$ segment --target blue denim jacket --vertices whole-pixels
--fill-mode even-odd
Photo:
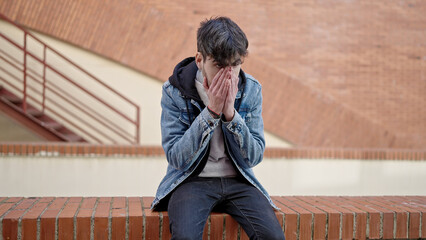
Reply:
[[[222,119],[214,119],[206,108],[193,99],[186,98],[179,89],[171,84],[170,80],[163,84],[161,104],[162,110],[161,120],[162,144],[168,163],[167,173],[159,185],[156,196],[151,206],[152,210],[156,208],[157,204],[192,174],[207,152],[209,143],[215,128]],[[250,75],[243,73],[245,77],[245,83],[238,91],[235,102],[236,110],[233,120],[229,122],[221,122],[225,140],[225,147],[238,171],[252,184],[263,193],[273,207],[277,209],[270,198],[267,192],[258,181],[251,169],[262,161],[265,146],[262,115],[262,96],[260,83]]]

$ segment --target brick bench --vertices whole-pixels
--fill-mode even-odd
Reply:
[[[112,239],[170,239],[167,212],[152,212],[149,208],[153,197],[37,197],[33,198],[11,197],[0,197],[0,239]],[[396,238],[401,239],[426,238],[426,196],[357,197],[295,197],[273,197],[274,202],[282,209],[276,212],[277,217],[283,227],[287,239],[387,239]],[[212,213],[206,225],[204,239],[247,239],[246,235],[228,214]]]

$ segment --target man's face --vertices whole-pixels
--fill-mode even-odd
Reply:
[[[208,56],[204,59],[201,53],[197,51],[196,58],[196,62],[198,69],[200,69],[205,77],[207,78],[208,82],[208,86],[211,86],[213,80],[215,76],[221,68],[230,67],[232,70],[232,74],[237,77],[240,71],[243,60],[239,56],[234,59],[231,60],[229,66],[219,66],[219,65],[212,57]]]

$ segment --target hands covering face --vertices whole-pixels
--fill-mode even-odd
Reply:
[[[228,66],[219,70],[211,82],[211,86],[208,86],[208,82],[206,76],[204,79],[203,84],[208,96],[209,100],[209,109],[220,115],[222,113],[224,114],[226,121],[231,121],[234,116],[234,104],[236,95],[238,91],[238,75],[233,74],[232,67]]]

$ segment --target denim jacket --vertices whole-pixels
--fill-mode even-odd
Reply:
[[[234,164],[239,172],[244,177],[254,186],[263,193],[273,207],[277,209],[268,194],[255,177],[252,168],[262,161],[265,146],[262,115],[262,96],[260,83],[250,75],[241,71],[239,87],[235,102],[235,114],[233,120],[226,123],[223,118],[217,119],[213,118],[206,107],[194,97],[188,97],[188,91],[178,84],[172,84],[179,76],[181,81],[195,81],[196,66],[192,58],[187,58],[176,67],[174,74],[175,80],[171,78],[163,84],[161,104],[162,109],[161,122],[162,144],[168,163],[167,173],[159,185],[156,196],[151,206],[152,209],[156,209],[157,205],[164,199],[180,184],[191,175],[208,152],[208,146],[214,130],[222,120],[222,128],[224,135],[225,147]],[[184,75],[187,79],[181,79]],[[182,73],[182,69],[187,72]]]

